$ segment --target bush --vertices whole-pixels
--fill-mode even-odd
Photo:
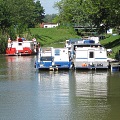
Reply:
[[[1,35],[0,38],[0,55],[1,53],[5,53],[5,52],[7,45],[7,39],[9,39],[5,36]]]

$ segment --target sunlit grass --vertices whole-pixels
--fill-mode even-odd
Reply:
[[[80,36],[76,35],[76,31],[75,33],[74,29],[68,29],[52,28],[32,28],[31,31],[32,34],[36,37],[38,42],[40,42],[41,46],[46,47],[55,47],[59,48],[64,47],[65,43],[65,40],[72,38],[80,38]],[[116,58],[118,55],[118,53],[120,49],[120,35],[114,35],[116,36],[110,35],[106,35],[109,37],[106,37],[106,39],[100,41],[100,42],[106,49],[110,49],[109,48],[113,50],[113,53],[108,57]]]
[[[59,43],[61,42],[65,42],[65,40],[72,38],[79,38],[78,34],[77,36],[74,30],[68,29],[51,28],[33,28],[35,29],[31,29],[31,33],[37,37],[37,41],[41,43],[43,47],[44,46],[51,46],[51,45],[55,47],[57,46],[62,47],[63,47],[63,44]]]
[[[120,35],[116,35],[116,36],[111,35],[111,36],[105,39],[100,41],[101,44],[107,49],[112,49],[112,54],[108,57],[114,58],[118,58],[119,57],[120,43]]]

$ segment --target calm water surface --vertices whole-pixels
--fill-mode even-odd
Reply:
[[[39,72],[34,69],[35,56],[22,57],[22,56],[17,57],[17,56],[14,57],[0,56],[0,120],[120,120],[120,72],[110,73],[112,72],[106,71],[57,71],[59,72],[47,71]]]

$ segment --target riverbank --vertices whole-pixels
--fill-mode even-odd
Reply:
[[[69,29],[53,28],[45,28],[47,29],[41,28],[33,28],[31,29],[30,29],[32,34],[36,37],[38,42],[40,42],[42,46],[47,47],[49,46],[54,47],[64,47],[65,41],[66,40],[72,38],[81,38],[81,37],[77,35],[77,33],[73,30],[75,29],[70,29],[69,27]]]
[[[48,47],[48,46],[55,47],[64,47],[65,41],[66,40],[72,38],[81,38],[81,36],[77,35],[77,33],[72,29],[68,29],[52,28],[45,29],[41,28],[34,28],[30,29],[32,34],[37,38],[38,42],[42,43],[41,44],[41,46]],[[112,53],[111,54],[110,53],[108,57],[115,59],[119,59],[120,42],[120,35],[106,35],[105,39],[100,40],[100,43],[107,49],[112,49]]]
[[[119,54],[120,46],[120,35],[111,35],[100,41],[100,43],[107,49],[111,49],[112,51],[108,56],[109,58],[118,59],[119,61],[120,57],[120,52]]]

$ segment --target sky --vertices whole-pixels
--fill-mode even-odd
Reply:
[[[40,0],[41,5],[41,7],[42,5],[45,10],[45,14],[57,14],[58,12],[59,11],[54,8],[53,7],[55,2],[59,2],[61,0]]]

